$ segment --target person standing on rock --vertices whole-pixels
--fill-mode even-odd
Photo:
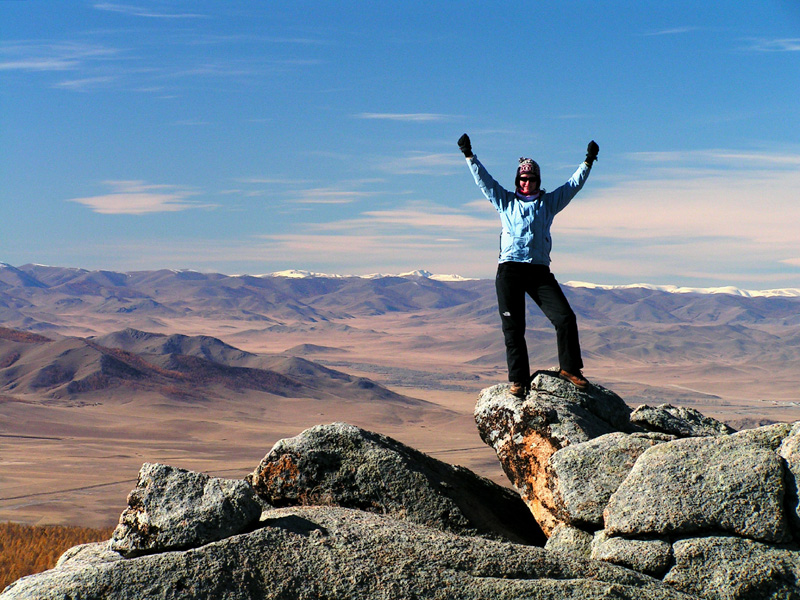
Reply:
[[[525,293],[532,298],[555,327],[560,368],[559,376],[583,390],[590,385],[581,372],[583,365],[580,349],[577,320],[561,288],[549,268],[551,245],[550,227],[556,214],[565,208],[583,186],[598,155],[599,147],[594,141],[589,142],[585,160],[565,184],[550,193],[542,189],[539,165],[530,158],[520,158],[515,180],[516,191],[512,192],[505,189],[491,176],[473,153],[469,136],[465,133],[458,139],[458,146],[463,153],[477,185],[499,213],[502,225],[499,262],[495,283],[505,342],[511,394],[519,397],[526,395],[530,381],[530,369],[525,336]]]

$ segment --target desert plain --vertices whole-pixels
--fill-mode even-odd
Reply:
[[[251,472],[276,441],[318,424],[342,421],[391,436],[445,462],[460,464],[503,485],[509,485],[493,451],[481,441],[471,414],[480,389],[505,381],[504,352],[491,281],[436,281],[421,275],[355,281],[331,279],[249,278],[194,275],[182,278],[174,272],[114,274],[28,265],[0,271],[0,326],[57,340],[72,338],[99,340],[127,328],[161,335],[209,336],[253,356],[247,360],[275,364],[286,357],[301,358],[290,375],[318,386],[308,397],[209,384],[193,393],[170,393],[162,387],[111,385],[79,388],[25,387],[11,365],[2,367],[0,385],[0,521],[100,527],[116,523],[143,462],[157,462],[237,479]],[[714,294],[678,294],[642,289],[628,293],[566,288],[579,319],[587,378],[616,392],[632,406],[667,403],[689,406],[740,429],[770,422],[800,420],[800,298],[748,298]],[[556,366],[555,334],[533,306],[530,311],[528,341],[533,370]],[[360,379],[358,394],[325,392],[326,368]]]

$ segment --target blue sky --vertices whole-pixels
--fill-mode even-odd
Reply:
[[[600,144],[600,157],[586,186],[554,223],[553,270],[560,280],[705,286],[732,285],[748,289],[800,287],[800,2],[785,0],[710,2],[599,1],[525,2],[192,2],[3,0],[0,4],[0,261],[128,271],[165,268],[256,274],[286,269],[348,274],[397,273],[419,268],[474,277],[494,276],[500,220],[474,184],[455,141],[468,131],[476,154],[502,184],[511,187],[518,156],[531,156],[541,164],[544,188],[552,189],[566,181],[581,161],[591,138]]]

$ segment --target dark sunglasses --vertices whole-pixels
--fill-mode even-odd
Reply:
[[[519,180],[522,181],[536,181],[536,178],[530,177],[520,177]]]

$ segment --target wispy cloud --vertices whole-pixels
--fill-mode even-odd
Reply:
[[[110,181],[104,183],[113,189],[111,193],[89,197],[69,199],[69,201],[85,205],[95,212],[102,214],[119,214],[140,215],[154,213],[173,212],[196,208],[208,208],[213,205],[192,202],[186,199],[197,193],[169,185],[154,185],[139,181]]]
[[[649,161],[646,177],[621,181],[597,190],[590,186],[554,222],[554,257],[561,269],[572,270],[571,278],[583,276],[596,280],[678,281],[690,277],[722,284],[743,283],[748,276],[764,281],[771,277],[782,284],[797,278],[797,273],[790,272],[800,254],[800,242],[795,227],[800,220],[800,205],[796,200],[796,191],[800,185],[800,155],[788,153],[762,153],[725,150],[637,155],[637,159]]]
[[[476,216],[468,210],[455,209],[425,201],[417,201],[389,209],[364,211],[354,218],[324,223],[304,224],[302,233],[291,231],[259,236],[264,256],[290,256],[300,264],[316,264],[319,269],[337,272],[370,272],[395,269],[399,272],[422,266],[442,272],[457,272],[474,276],[479,268],[491,270],[492,260],[495,251],[499,222],[496,215]],[[324,256],[320,256],[320,247],[325,249]]]
[[[456,153],[436,153],[412,152],[403,157],[391,159],[381,163],[380,168],[396,174],[411,175],[444,175],[453,173],[464,169],[463,157]]]
[[[183,19],[208,18],[208,15],[186,12],[174,12],[156,11],[149,8],[138,6],[105,2],[93,4],[95,9],[114,12],[137,17],[167,19]]]
[[[691,26],[680,26],[682,27],[677,27],[660,30],[651,32],[647,32],[640,35],[647,36],[663,36],[680,35],[693,32],[699,28]]]
[[[298,183],[297,180],[281,178],[263,177],[248,177],[244,178],[237,178],[233,180],[239,183],[260,185],[258,184],[281,185],[286,185]]]
[[[667,167],[685,165],[696,171],[701,168],[708,167],[723,167],[747,170],[758,168],[780,168],[787,167],[792,168],[800,166],[800,154],[789,152],[746,152],[734,150],[716,149],[664,152],[643,152],[628,154],[629,158],[640,161],[658,164]]]
[[[119,52],[115,49],[98,45],[68,42],[60,43],[44,43],[37,41],[24,41],[0,44],[0,70],[45,71],[65,71],[78,69],[89,61],[105,59],[116,56]]]
[[[316,226],[319,230],[330,231],[386,230],[393,229],[407,232],[411,228],[419,230],[433,229],[439,233],[460,234],[465,232],[488,231],[495,232],[499,226],[496,218],[477,217],[458,210],[426,203],[419,202],[395,209],[366,211],[356,218],[323,224]]]
[[[54,84],[55,89],[56,88],[66,89],[76,91],[85,91],[108,85],[116,80],[116,77],[112,76],[99,76],[70,80],[65,80]]]
[[[302,204],[348,204],[372,195],[371,193],[367,192],[329,188],[316,188],[312,189],[303,190],[291,201]]]
[[[367,112],[354,115],[355,118],[364,119],[390,120],[395,121],[418,122],[426,122],[447,120],[453,118],[449,115],[433,113],[374,113]]]
[[[800,51],[800,38],[782,38],[780,39],[762,39],[753,41],[750,47],[752,50],[764,52],[793,52]]]

